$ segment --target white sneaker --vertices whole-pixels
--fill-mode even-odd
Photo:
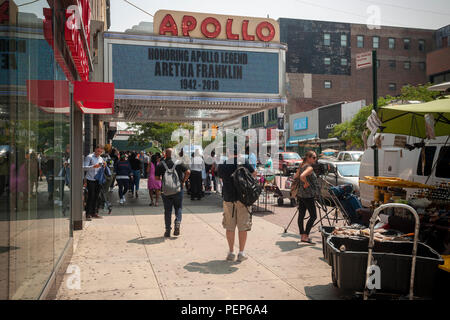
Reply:
[[[227,257],[226,258],[227,261],[234,261],[236,257],[237,256],[233,253],[228,253]]]
[[[124,199],[122,197],[119,201],[120,204],[123,204],[124,203]]]
[[[124,197],[122,199],[124,204],[126,202],[126,198]]]
[[[248,258],[245,254],[239,253],[238,256],[237,261],[242,262],[248,259]]]

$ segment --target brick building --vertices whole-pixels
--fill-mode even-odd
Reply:
[[[432,83],[437,84],[450,81],[450,25],[448,25],[442,28],[441,28],[436,31],[434,36],[435,46],[435,50],[428,53],[427,56],[427,75]]]
[[[294,19],[279,18],[281,41],[288,44],[288,48],[286,65],[289,82],[288,88],[289,104],[287,113],[291,114],[310,110],[339,101],[351,101],[364,100],[368,103],[372,103],[372,73],[371,68],[355,71],[355,58],[356,54],[376,49],[378,61],[378,96],[390,95],[394,96],[399,94],[402,87],[407,84],[415,85],[426,83],[429,79],[426,72],[426,61],[427,53],[435,49],[434,30],[429,30],[383,26],[379,29],[368,30],[367,25]]]

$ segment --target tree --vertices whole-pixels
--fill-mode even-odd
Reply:
[[[364,145],[363,136],[366,129],[366,122],[373,108],[373,104],[369,105],[364,107],[358,111],[352,119],[352,120],[344,122],[335,126],[329,136],[330,137],[336,137],[347,142],[347,146],[353,146],[361,149]],[[437,98],[439,94],[439,92],[430,91],[426,89],[432,84],[429,83],[424,85],[413,86],[409,85],[402,87],[401,94],[397,97],[387,96],[378,98],[378,106],[381,107],[400,100],[405,101],[413,100],[426,102],[431,101]]]
[[[142,146],[148,145],[151,141],[156,141],[161,142],[162,148],[166,148],[175,146],[179,142],[171,141],[172,132],[176,130],[181,128],[191,130],[193,129],[193,126],[185,123],[175,123],[153,122],[146,123],[128,123],[129,129],[137,130],[138,134],[131,136],[128,141],[130,144],[133,143]]]

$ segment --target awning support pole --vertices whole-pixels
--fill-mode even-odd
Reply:
[[[372,61],[373,89],[373,109],[376,113],[377,112],[378,106],[377,99],[378,101],[377,94],[377,55],[376,50],[372,50]],[[378,149],[376,145],[375,144],[374,153],[374,176],[378,176],[379,175],[378,158]]]

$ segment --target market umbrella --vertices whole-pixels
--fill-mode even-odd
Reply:
[[[382,123],[383,133],[387,133],[400,134],[418,137],[423,139],[427,137],[426,133],[425,116],[427,114],[433,115],[435,123],[434,128],[435,136],[446,136],[450,135],[450,95],[444,98],[425,103],[389,106],[379,107],[378,115]]]
[[[159,153],[161,154],[162,152],[163,151],[158,148],[154,146],[150,147],[144,150],[147,152],[152,152],[154,154]]]
[[[335,153],[339,151],[334,149],[328,148],[324,150],[321,152],[326,153]]]
[[[444,91],[450,88],[450,82],[444,82],[446,83],[442,83],[431,86],[427,88],[430,91]]]

